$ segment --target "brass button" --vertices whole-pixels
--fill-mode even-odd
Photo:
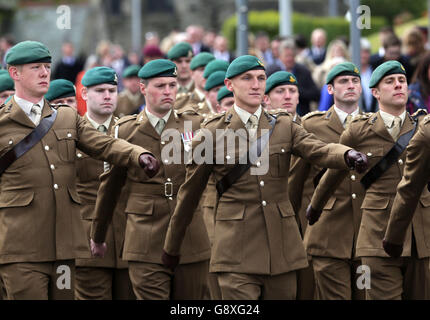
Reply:
[[[11,145],[13,144],[13,140],[9,140],[8,144],[9,142],[9,145]]]
[[[260,167],[261,166],[261,162],[259,160],[256,164],[257,167]]]
[[[281,152],[284,153],[285,153],[285,149],[281,149]]]
[[[81,153],[77,153],[77,157],[80,158],[82,157],[82,154]]]
[[[263,206],[265,207],[267,205],[266,201],[263,200],[262,203]]]
[[[403,160],[401,159],[398,160],[399,165],[403,165]]]
[[[54,184],[54,189],[58,190],[59,187],[58,184]]]
[[[260,186],[263,187],[264,187],[264,181],[260,181]]]
[[[352,199],[356,199],[356,194],[354,192],[352,195]]]
[[[49,149],[51,148],[47,145],[43,148],[47,151],[51,150]]]
[[[356,179],[355,175],[351,175],[351,180],[353,181],[357,180]]]
[[[53,171],[55,168],[56,167],[52,164],[51,163],[50,167]]]
[[[164,145],[165,145],[165,141],[161,141],[161,144]]]
[[[67,133],[67,137],[70,138],[72,137],[72,134],[71,133]]]
[[[372,155],[371,151],[370,153],[369,151],[367,154],[368,157],[371,157]]]

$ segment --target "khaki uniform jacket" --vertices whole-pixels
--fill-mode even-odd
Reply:
[[[148,151],[140,147],[101,134],[77,114],[75,109],[65,106],[59,106],[57,112],[57,118],[48,133],[32,148],[12,164],[8,168],[0,177],[0,263],[53,261],[58,260],[74,259],[77,253],[90,255],[88,243],[82,240],[83,229],[79,214],[80,200],[76,190],[76,171],[75,160],[77,147],[92,157],[122,166],[139,168],[138,155]],[[36,126],[12,98],[0,111],[0,157],[32,131]],[[54,112],[46,100],[42,112],[42,118],[47,117]]]
[[[99,177],[104,171],[104,162],[92,158],[78,149],[76,155],[77,179],[77,191],[81,201],[81,219],[85,232],[80,236],[89,243],[90,237],[91,224],[94,218],[94,212],[98,189],[100,184]],[[112,223],[108,229],[106,238],[107,250],[104,257],[102,258],[76,259],[76,266],[113,268],[127,268],[128,264],[120,258],[120,252],[122,248],[124,237],[126,219],[124,214],[116,211],[113,216]],[[113,116],[107,132],[111,132],[112,127],[118,119]],[[88,121],[86,114],[84,118]]]
[[[336,190],[325,206],[320,220],[312,226],[307,226],[304,239],[306,250],[310,255],[343,259],[353,258],[355,253],[355,247],[361,220],[361,204],[364,197],[365,191],[360,183],[356,172],[352,172],[340,185]],[[292,168],[289,180],[289,187],[290,198],[294,208],[299,211],[300,219],[306,221],[305,212],[314,191],[314,179],[324,168],[318,165],[314,166],[302,158],[299,158]],[[310,113],[302,118],[302,127],[314,134],[326,143],[339,142],[340,137],[344,130],[343,126],[335,110],[333,106],[326,112]]]
[[[244,174],[216,201],[214,240],[212,249],[210,267],[210,272],[233,272],[253,274],[275,275],[306,267],[308,263],[298,226],[288,196],[288,177],[291,154],[302,156],[313,162],[319,162],[329,167],[345,168],[344,154],[349,148],[335,144],[327,145],[321,142],[313,135],[308,133],[299,125],[292,121],[292,116],[286,112],[278,114],[276,126],[269,142],[268,154],[269,159],[255,164]],[[193,216],[193,210],[197,205],[211,173],[213,173],[217,182],[223,178],[235,165],[242,154],[239,149],[240,140],[232,151],[226,152],[226,142],[222,154],[216,154],[216,142],[208,148],[213,149],[212,164],[206,162],[200,165],[193,163],[187,167],[187,177],[178,194],[178,203],[170,223],[164,248],[167,253],[174,255],[180,254],[180,248],[187,227]],[[232,108],[224,114],[216,116],[204,125],[207,137],[216,137],[215,129],[231,129],[240,139],[248,139],[247,131],[236,111]],[[261,129],[270,130],[270,115],[264,110],[260,117],[257,137],[262,134]],[[265,174],[256,175],[255,169],[269,165]],[[223,159],[230,159],[231,163],[216,164],[216,157]],[[193,150],[200,143],[195,139],[193,143]],[[224,140],[224,136],[220,135],[217,141]]]
[[[177,98],[174,107],[177,110],[186,107],[190,107],[196,111],[198,113],[205,118],[213,113],[210,109],[208,105],[206,104],[205,99],[201,100],[200,99],[198,95],[195,91],[193,91],[189,93],[181,93],[177,95]]]
[[[136,114],[138,111],[139,107],[143,105],[145,102],[144,96],[140,93],[140,98],[136,101],[132,100],[130,96],[131,92],[130,94],[126,88],[125,90],[118,94],[118,99],[117,108],[114,113],[114,116],[121,118],[124,116],[129,115]]]
[[[407,234],[411,221],[413,221],[414,233],[423,232],[420,236],[424,241],[428,251],[430,248],[430,208],[430,199],[428,196],[428,189],[426,185],[429,181],[430,171],[430,153],[429,149],[430,133],[430,117],[426,116],[419,126],[417,132],[410,142],[407,148],[407,155],[403,177],[397,188],[397,193],[391,211],[390,219],[388,225],[385,235],[385,239],[392,243],[398,244],[402,244]],[[423,227],[418,229],[415,227],[418,221]],[[424,211],[423,215],[417,215],[420,211]]]
[[[356,246],[356,256],[361,257],[369,256],[388,257],[382,246],[382,242],[388,222],[398,183],[402,180],[406,152],[404,151],[396,163],[391,166],[383,175],[368,188],[361,206],[362,212],[362,218]],[[350,126],[341,136],[340,142],[366,154],[369,161],[369,170],[386,155],[395,143],[385,126],[379,112],[369,115],[364,115],[360,117],[355,117]],[[430,202],[430,193],[425,189],[420,198],[421,204],[417,207],[412,224],[419,258],[430,256],[430,251],[426,244],[430,241],[428,232],[423,231],[430,228],[428,217]],[[346,170],[328,170],[321,180],[312,198],[312,208],[322,210],[341,181],[350,173]],[[411,247],[412,231],[410,226],[407,231],[403,256],[411,256]],[[401,129],[400,135],[413,130],[413,120],[408,113]],[[361,179],[362,175],[356,178]]]
[[[176,204],[176,194],[185,177],[184,152],[184,145],[181,137],[177,136],[173,145],[175,149],[181,156],[181,164],[164,164],[164,161],[160,163],[160,169],[156,176],[150,178],[143,172],[138,172],[132,168],[122,170],[114,167],[101,177],[101,184],[98,194],[96,206],[96,220],[92,228],[92,237],[97,242],[103,242],[105,237],[115,203],[115,199],[120,193],[121,186],[125,184],[128,191],[125,212],[127,216],[124,245],[122,259],[130,261],[138,261],[161,264],[161,254],[168,225]],[[157,159],[161,159],[162,149],[167,148],[169,143],[159,136],[149,121],[144,111],[136,116],[130,116],[122,119],[118,122],[119,130],[119,136],[132,143],[146,146],[153,152]],[[210,245],[200,209],[197,209],[194,218],[187,231],[184,245],[181,252],[184,258],[181,263],[190,263],[207,260],[210,256]],[[200,128],[201,117],[191,109],[183,109],[179,111],[173,111],[162,133],[169,129],[180,133],[184,133],[184,122],[191,122],[192,126],[188,129],[194,131]]]

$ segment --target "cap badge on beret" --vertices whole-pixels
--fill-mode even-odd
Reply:
[[[258,59],[257,62],[260,66],[265,67],[263,63]]]
[[[401,64],[400,63],[400,67],[404,72],[405,70],[405,69],[403,65]]]
[[[177,69],[175,66],[173,73],[174,76],[177,76]]]
[[[193,53],[190,49],[187,54],[187,57],[193,57]]]
[[[354,67],[354,72],[358,74],[359,72],[358,68],[356,67]]]
[[[116,82],[118,82],[118,78],[116,73],[114,76],[114,82],[118,83]]]
[[[291,76],[290,75],[289,82],[295,83],[297,81]]]

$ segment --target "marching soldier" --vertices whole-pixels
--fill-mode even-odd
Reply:
[[[75,262],[76,266],[75,277],[75,299],[80,300],[124,300],[135,299],[128,273],[127,263],[120,258],[120,252],[124,237],[125,225],[125,216],[121,213],[115,212],[107,232],[106,242],[108,250],[105,256],[97,259],[78,256]],[[106,67],[96,67],[87,71],[81,81],[83,86],[82,97],[86,101],[87,111],[84,117],[93,127],[104,134],[108,134],[118,119],[113,117],[117,104],[117,95],[116,74],[113,69]],[[99,176],[109,169],[109,164],[92,158],[82,151],[78,149],[76,153],[77,181],[77,191],[81,200],[80,216],[85,230],[79,236],[85,241],[89,242],[91,225],[94,218],[94,211],[99,185]]]
[[[408,89],[405,69],[398,61],[388,61],[376,68],[372,74],[369,85],[379,104],[379,112],[357,116],[341,136],[340,142],[366,153],[369,159],[370,169],[362,176],[357,176],[366,191],[361,207],[362,217],[356,245],[356,256],[361,258],[362,264],[368,267],[371,273],[371,284],[366,287],[366,299],[429,299],[429,260],[430,252],[426,244],[430,239],[426,238],[425,230],[430,227],[427,223],[428,207],[418,206],[412,226],[408,228],[402,257],[392,259],[384,252],[382,241],[387,227],[390,211],[396,192],[396,188],[402,177],[406,155],[405,149],[416,130],[416,119],[408,114],[405,108],[408,97]],[[351,174],[345,170],[327,170],[315,191],[307,211],[310,226],[317,221],[323,208],[329,209],[334,206],[332,195],[344,178]],[[317,239],[312,247],[320,246],[325,249],[328,237]],[[427,204],[430,194],[427,189],[421,195],[422,202]],[[320,229],[331,234],[337,222],[333,222],[327,225],[327,229]],[[351,196],[354,207],[360,205],[355,203],[359,198],[355,192]],[[332,241],[340,242],[342,232],[338,232]],[[325,209],[326,220],[331,222],[331,212]],[[343,215],[347,214],[348,210],[344,210]]]
[[[25,41],[17,44],[10,49],[6,57],[9,73],[15,84],[15,93],[12,99],[0,109],[0,121],[2,129],[0,135],[0,277],[5,287],[7,299],[42,299],[55,298],[57,270],[68,270],[63,266],[75,258],[77,252],[89,254],[88,243],[77,241],[82,238],[73,232],[82,225],[79,217],[80,199],[76,191],[76,174],[75,159],[77,147],[96,159],[107,161],[119,166],[132,167],[139,171],[144,171],[151,175],[158,171],[158,161],[143,148],[101,134],[82,119],[72,107],[61,106],[56,109],[52,108],[44,98],[48,90],[51,70],[51,55],[47,47],[41,43],[33,41]]]
[[[7,70],[0,70],[0,105],[2,105],[10,96],[14,94],[15,91],[14,86],[14,82],[10,76]]]
[[[210,53],[206,52],[202,52],[193,57],[190,64],[190,68],[192,72],[192,78],[195,85],[194,91],[190,93],[190,101],[195,104],[205,101],[205,90],[204,88],[206,80],[203,76],[204,71],[207,64],[216,58]]]
[[[174,269],[179,261],[180,249],[187,228],[211,173],[215,175],[218,193],[216,202],[215,223],[210,271],[217,273],[223,299],[296,299],[296,270],[307,267],[307,260],[299,230],[288,196],[288,171],[291,153],[303,156],[314,162],[319,162],[330,167],[345,168],[353,166],[360,170],[366,167],[366,157],[344,146],[337,144],[326,145],[292,121],[292,116],[286,112],[280,112],[275,119],[263,110],[261,104],[265,90],[266,76],[263,64],[255,56],[245,55],[234,60],[228,68],[225,83],[228,89],[234,93],[235,105],[228,112],[216,116],[206,122],[200,136],[219,142],[232,132],[245,143],[249,140],[253,145],[260,144],[260,151],[266,151],[266,160],[257,160],[262,153],[249,151],[239,155],[241,141],[225,154],[226,145],[220,149],[218,143],[212,146],[203,145],[207,148],[213,149],[213,154],[200,164],[193,162],[187,168],[187,179],[180,189],[177,206],[171,219],[164,246],[163,259],[165,266]],[[235,166],[243,156],[254,160],[250,163]],[[216,136],[217,129],[224,130],[225,136]],[[196,138],[193,143],[193,147],[200,147]],[[220,159],[225,159],[226,163],[220,163]],[[250,150],[257,149],[251,145]],[[269,152],[267,156],[266,142]]]
[[[356,173],[352,173],[349,179],[345,179],[335,192],[333,196],[324,208],[324,213],[320,222],[306,228],[305,208],[309,203],[318,180],[325,171],[322,167],[313,165],[300,158],[293,166],[289,182],[290,186],[289,191],[293,206],[299,214],[305,233],[305,247],[311,258],[315,279],[315,298],[319,300],[341,300],[364,299],[364,292],[359,290],[356,285],[357,267],[361,264],[360,259],[355,258],[355,245],[361,220],[361,211],[360,207],[364,196],[364,191],[357,178]],[[359,114],[358,102],[362,92],[359,69],[351,62],[344,62],[333,67],[326,77],[327,89],[334,99],[334,105],[326,112],[313,112],[302,117],[302,126],[325,142],[339,142],[340,136],[349,125],[353,117]]]
[[[171,215],[175,207],[177,191],[185,178],[185,165],[181,162],[170,163],[168,159],[164,158],[158,174],[151,178],[132,168],[119,168],[114,166],[107,174],[103,175],[101,185],[98,194],[95,214],[96,218],[92,230],[92,238],[99,245],[105,241],[107,229],[113,213],[117,199],[126,191],[126,201],[125,213],[127,218],[122,259],[129,261],[129,272],[134,291],[138,299],[203,299],[207,291],[207,276],[209,264],[210,246],[201,213],[198,209],[187,231],[185,243],[181,252],[184,258],[181,265],[173,272],[162,265],[160,254]],[[185,155],[189,148],[194,131],[200,128],[201,117],[192,109],[173,110],[177,88],[175,63],[160,58],[147,63],[139,72],[139,76],[142,80],[141,88],[147,103],[145,109],[138,115],[122,118],[117,124],[118,136],[135,144],[148,146],[158,157],[162,157],[164,150],[173,144],[174,156],[180,156],[179,161],[183,161]],[[173,137],[173,141],[168,140]]]
[[[51,82],[49,88],[48,92],[46,93],[45,98],[50,104],[55,106],[58,105],[67,105],[77,110],[76,93],[74,84],[68,80],[64,79],[56,79]]]
[[[115,111],[114,115],[120,118],[126,115],[130,115],[139,113],[139,109],[145,102],[144,97],[140,91],[140,80],[138,76],[138,73],[141,67],[138,65],[131,65],[126,68],[123,73],[122,78],[124,90],[119,93],[117,107]]]
[[[190,67],[191,60],[193,57],[193,50],[190,44],[186,42],[179,42],[170,49],[167,54],[167,58],[175,63],[177,68],[177,79],[178,87],[177,94],[186,93],[190,93],[194,91],[195,87],[194,81],[192,79],[192,73]]]

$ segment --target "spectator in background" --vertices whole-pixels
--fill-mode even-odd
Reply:
[[[110,67],[115,70],[115,71],[118,76],[118,92],[122,91],[124,87],[122,81],[122,75],[125,69],[125,68],[129,66],[129,63],[127,59],[124,51],[122,47],[118,44],[115,44],[111,46],[111,52],[112,60],[111,65]]]
[[[324,60],[326,55],[326,47],[327,36],[325,30],[320,28],[314,29],[311,35],[311,47],[307,49],[306,50],[304,54],[308,57],[312,59],[313,62],[317,65],[321,64]]]
[[[228,51],[228,40],[224,36],[218,35],[215,39],[213,49],[213,54],[216,59],[223,60],[228,62],[231,63],[234,59],[235,58],[232,52]]]
[[[400,39],[394,34],[387,37],[384,41],[383,45],[385,53],[383,57],[375,61],[371,62],[372,68],[375,70],[378,66],[387,61],[391,60],[395,60],[401,63],[405,69],[408,83],[410,83],[412,76],[414,72],[414,68],[410,65],[409,60],[407,57],[401,54],[401,48],[402,44]]]
[[[283,64],[283,70],[293,73],[296,77],[299,84],[299,93],[300,97],[299,99],[299,103],[297,107],[297,112],[301,117],[310,111],[310,105],[311,101],[318,101],[320,93],[313,80],[310,71],[303,65],[295,62],[296,50],[295,41],[292,39],[288,39],[282,42],[280,52],[280,59]]]
[[[385,56],[385,50],[383,46],[384,40],[390,36],[395,35],[394,30],[391,26],[384,26],[386,27],[382,27],[379,31],[379,35],[380,47],[377,51],[379,52],[371,56],[370,60],[370,64],[373,64],[378,60]]]
[[[193,54],[196,55],[201,52],[210,52],[210,48],[204,45],[203,43],[204,31],[203,27],[195,25],[191,25],[186,28],[187,41],[188,41],[191,45],[193,49]]]
[[[305,37],[301,34],[298,34],[294,36],[296,47],[297,49],[296,62],[304,65],[308,68],[311,73],[314,71],[316,65],[310,57],[310,56],[306,54],[307,50],[306,51],[307,45],[307,41]]]
[[[143,48],[143,63],[145,64],[150,61],[158,59],[162,59],[165,56],[161,50],[158,46],[150,45],[148,45]]]
[[[127,56],[127,61],[128,61],[130,65],[136,65],[136,64],[140,65],[141,63],[141,59],[138,53],[134,51],[130,51]]]
[[[284,37],[277,36],[271,41],[270,45],[272,53],[273,60],[273,64],[274,64],[280,67],[282,71],[283,65],[280,59],[280,48],[282,41],[286,40],[286,38]]]
[[[264,63],[266,65],[270,65],[274,63],[274,60],[272,52],[270,48],[270,40],[268,34],[265,32],[259,32],[256,34],[255,41],[255,47],[257,55]]]
[[[101,66],[105,66],[110,67],[112,62],[111,50],[110,49],[111,44],[109,41],[105,40],[101,40],[98,44],[96,50],[97,59],[99,62]]]
[[[160,44],[160,40],[158,35],[156,32],[150,31],[152,32],[146,32],[145,35],[145,42],[144,46],[159,46]]]
[[[74,51],[74,45],[70,42],[64,42],[61,49],[62,51],[62,56],[61,60],[54,66],[53,70],[52,79],[65,79],[71,81],[73,84],[76,80],[77,75],[83,68],[83,61],[75,56]]]
[[[371,43],[365,38],[361,38],[361,52],[360,56],[361,60],[361,67],[360,74],[361,72],[362,93],[359,104],[361,108],[364,112],[376,112],[379,110],[377,101],[372,94],[369,86],[370,80],[373,70],[370,64],[371,48]]]
[[[407,105],[407,111],[412,114],[418,109],[423,108],[430,112],[430,53],[426,53],[422,58],[417,68],[415,73],[409,86],[409,97]]]
[[[0,50],[1,56],[2,68],[6,69],[6,64],[5,59],[6,55],[10,48],[14,46],[16,42],[15,41],[14,37],[11,35],[6,35],[0,38]]]
[[[418,64],[421,60],[421,58],[425,55],[426,51],[425,46],[426,40],[424,37],[424,35],[418,27],[413,27],[405,33],[403,40],[404,52],[414,70],[417,68]]]
[[[207,31],[206,31],[202,41],[204,45],[210,49],[212,51],[214,47],[214,43],[216,36],[217,38],[217,34],[215,31],[211,30]]]

